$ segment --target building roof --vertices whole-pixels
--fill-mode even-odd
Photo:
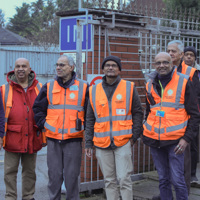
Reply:
[[[1,27],[0,28],[0,45],[26,45],[31,44],[31,41],[16,34],[8,30]]]

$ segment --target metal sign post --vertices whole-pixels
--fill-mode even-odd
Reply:
[[[81,21],[77,19],[77,35],[76,50],[77,50],[76,55],[76,69],[77,77],[81,79],[82,79],[82,75],[81,71],[82,67],[82,26]]]

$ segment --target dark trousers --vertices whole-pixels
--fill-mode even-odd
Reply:
[[[188,196],[190,193],[190,188],[191,172],[191,155],[190,148],[190,144],[188,144],[185,150],[184,155],[184,175],[186,184],[188,191]]]
[[[191,149],[190,147],[191,151],[191,176],[196,176],[196,172],[198,160],[198,142],[199,140],[198,135],[192,140],[191,145]]]
[[[49,180],[48,187],[49,199],[52,200],[60,200],[61,198],[61,187],[63,182],[63,178],[64,176],[64,181],[67,192],[66,196],[66,200],[79,200],[79,178],[81,162],[82,147],[82,143],[79,141],[74,141],[66,143],[59,143],[58,141],[54,141],[49,139],[48,141],[47,150],[47,158],[48,172]]]
[[[174,187],[176,194],[176,199],[179,200],[187,200],[188,198],[188,193],[186,185],[184,178],[184,154],[177,154],[177,156],[174,152],[176,145],[170,145],[165,147],[159,148],[155,148],[151,147],[151,152],[153,160],[159,176],[159,183],[160,195],[162,200],[172,200],[173,198],[171,184],[172,183]]]

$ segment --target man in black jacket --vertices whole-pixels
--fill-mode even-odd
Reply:
[[[196,135],[192,141],[190,145],[191,159],[191,178],[190,182],[192,183],[196,183],[198,180],[197,175],[196,177],[196,172],[198,160],[198,155],[199,131],[198,131]],[[197,63],[196,61],[197,57],[197,53],[196,49],[192,46],[188,46],[184,48],[184,52],[183,61],[188,65],[196,69],[197,69],[198,73],[199,78],[200,76],[199,77],[200,72],[200,67]],[[199,85],[195,85],[196,89],[198,89],[198,93],[200,89],[198,86]],[[198,95],[198,102],[200,102],[200,98]]]
[[[49,198],[50,200],[61,199],[61,186],[64,180],[67,192],[66,196],[66,200],[79,200],[79,184],[78,177],[80,173],[82,146],[82,142],[84,127],[84,119],[88,98],[88,86],[87,82],[76,78],[76,73],[74,72],[75,64],[73,58],[69,55],[63,55],[57,60],[56,67],[57,75],[55,79],[50,81],[44,85],[35,101],[33,108],[35,115],[35,119],[37,126],[41,129],[45,128],[47,140],[47,161],[49,181],[48,186]]]
[[[196,129],[198,129],[199,115],[197,105],[195,102],[196,97],[193,89],[193,85],[189,79],[189,77],[176,72],[175,68],[172,63],[170,55],[164,52],[160,52],[155,59],[155,65],[156,71],[149,75],[150,80],[148,81],[147,88],[146,121],[144,125],[143,142],[147,145],[151,147],[151,151],[155,165],[159,175],[160,189],[160,196],[162,200],[167,200],[172,199],[171,183],[173,183],[176,193],[176,199],[181,199],[188,200],[188,193],[183,174],[184,166],[184,152],[189,142],[193,139]],[[185,83],[185,86],[179,83]]]
[[[131,152],[131,139],[135,143],[142,131],[143,114],[140,100],[136,89],[134,83],[121,79],[119,75],[121,71],[121,59],[115,56],[108,56],[103,61],[102,68],[105,75],[103,78],[101,83],[91,87],[89,92],[90,100],[88,104],[86,120],[85,143],[85,151],[87,156],[91,157],[91,151],[94,145],[96,148],[96,156],[104,177],[106,195],[108,200],[119,200],[119,195],[117,183],[117,178],[120,185],[120,192],[123,200],[131,200],[133,197],[131,175],[133,167]]]

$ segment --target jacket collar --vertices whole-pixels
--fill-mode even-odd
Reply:
[[[61,78],[57,76],[56,75],[55,79],[61,87],[65,88],[66,90],[68,88],[75,83],[76,76],[76,72],[72,72],[72,78],[63,84],[62,78]]]
[[[151,80],[152,80],[153,83],[157,83],[158,81],[158,72],[156,71],[154,71],[147,75],[147,77]],[[178,67],[174,66],[173,67],[170,80],[171,80],[176,68]]]
[[[10,71],[7,75],[7,82],[12,82],[14,84],[18,84],[17,78],[16,77],[14,73],[14,71]],[[33,82],[36,80],[36,76],[35,72],[31,70],[31,72],[28,77],[28,87],[32,86]]]
[[[103,76],[102,80],[102,84],[106,86],[113,86],[118,84],[121,80],[120,75],[119,77],[119,74],[115,80],[111,85],[106,82],[106,76]]]

